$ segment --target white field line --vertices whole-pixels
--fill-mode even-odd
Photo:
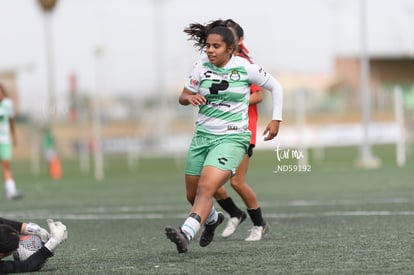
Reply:
[[[330,201],[308,200],[294,200],[287,202],[282,203],[272,202],[260,202],[261,206],[295,206],[299,207],[304,206],[337,206],[352,205],[375,204],[400,204],[411,203],[414,201],[406,198],[385,198],[383,199],[379,199],[357,200],[334,200]]]
[[[155,212],[181,212],[189,210],[188,205],[183,202],[183,203],[171,205],[172,204],[155,204],[152,206],[147,205],[145,206],[136,205],[138,206],[100,207],[85,207],[81,208],[59,209],[57,211],[62,214],[68,213],[73,214],[81,214],[85,215],[94,214],[105,214],[107,215],[113,213],[117,215],[123,215],[121,213],[128,215],[132,213],[143,213],[142,216],[148,215]],[[356,200],[334,200],[330,201],[310,200],[295,200],[284,202],[279,202],[261,201],[259,202],[262,208],[266,207],[299,207],[326,206],[344,206],[361,205],[359,206],[378,204],[410,204],[414,203],[414,200],[406,198],[386,198],[382,199]],[[52,211],[48,209],[33,209],[26,211],[16,211],[4,213],[0,212],[0,218],[6,214],[10,216],[13,215],[38,215],[42,216],[50,214]],[[215,208],[219,209],[221,208],[217,207]]]
[[[8,211],[5,213],[0,213],[0,217],[15,219],[21,218],[28,219],[46,219],[51,217],[55,219],[78,220],[151,220],[171,218],[185,218],[189,210],[184,203],[177,205],[157,204],[153,206],[140,206],[100,207],[80,208],[51,210],[47,209],[34,209],[26,211]],[[330,201],[308,200],[296,200],[285,202],[260,202],[262,207],[300,207],[327,206],[367,205],[378,204],[412,204],[414,201],[406,198],[386,198],[382,199],[358,200],[335,200]],[[383,211],[335,211],[312,213],[271,213],[264,211],[264,217],[277,219],[305,217],[323,217],[346,216],[414,216],[414,211],[391,211],[385,210]],[[169,214],[164,213],[169,212]]]
[[[361,217],[374,216],[414,216],[414,211],[389,211],[383,210],[385,211],[336,211],[316,213],[275,213],[263,214],[264,217],[277,219],[288,218],[313,217],[328,217],[351,216],[357,216]]]
[[[11,214],[3,215],[4,218],[15,219],[23,218],[28,219],[43,219],[52,218],[62,220],[144,220],[175,219],[182,219],[186,217],[185,213],[179,214],[175,213],[170,215],[159,214],[155,213],[141,214],[72,214],[32,214],[28,213],[26,214],[22,213],[18,214]],[[348,216],[359,217],[382,216],[414,216],[414,211],[342,211],[344,212],[339,211],[335,212],[309,213],[270,213],[264,214],[264,218],[282,219],[314,217],[331,217]]]
[[[164,214],[154,213],[138,214],[140,213],[120,214],[115,213],[109,214],[77,214],[47,213],[38,214],[26,212],[28,213],[19,212],[21,213],[9,213],[6,215],[2,215],[3,218],[16,219],[22,218],[27,219],[45,219],[50,218],[62,220],[149,220],[172,219],[183,219],[188,215],[185,213],[180,213]],[[386,210],[382,211],[338,211],[314,213],[266,213],[262,216],[266,218],[280,219],[316,217],[346,217],[344,216],[353,217],[361,217],[384,216],[414,216],[414,211],[389,211]]]

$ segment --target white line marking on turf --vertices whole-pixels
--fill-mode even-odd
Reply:
[[[414,215],[414,211],[349,211],[337,212],[333,211],[335,212],[327,212],[323,214],[326,216],[409,216]]]
[[[290,218],[311,217],[328,217],[351,216],[358,216],[362,217],[371,216],[414,216],[414,211],[332,211],[334,212],[312,213],[277,213],[263,214],[264,217],[277,219],[280,218]]]
[[[12,219],[20,218],[27,219],[45,219],[51,217],[56,219],[79,220],[150,220],[172,218],[185,218],[187,214],[176,214],[179,213],[186,213],[188,209],[185,203],[171,205],[167,204],[156,204],[153,206],[139,206],[99,207],[91,207],[67,209],[58,209],[53,211],[46,209],[33,209],[26,211],[7,211],[7,213],[0,213],[0,216]],[[294,200],[283,202],[260,202],[262,207],[301,207],[324,206],[368,205],[375,204],[411,204],[414,202],[407,198],[384,198],[380,199],[356,200],[333,200],[329,201],[313,200]],[[277,219],[286,218],[334,216],[414,216],[414,211],[391,211],[386,210],[382,211],[334,211],[314,213],[271,213],[264,211],[264,217]],[[169,214],[164,213],[169,212]]]
[[[52,213],[46,214],[15,213],[4,215],[1,217],[17,219],[15,218],[38,219],[46,219],[51,217],[55,219],[68,220],[144,220],[173,219],[182,219],[186,217],[186,214],[174,214],[168,215],[156,213],[140,214],[114,214],[116,213],[108,214],[54,214]],[[331,211],[333,212],[311,213],[272,213],[264,214],[264,218],[284,219],[288,218],[315,217],[330,217],[349,216],[358,217],[381,216],[414,216],[414,211]]]
[[[351,205],[374,204],[397,204],[412,203],[412,200],[404,198],[385,198],[383,199],[379,199],[357,200],[334,200],[330,201],[310,200],[292,200],[292,201],[277,203],[279,202],[260,202],[261,206],[299,206],[297,207],[306,206],[324,206],[347,205]]]
[[[128,213],[146,213],[146,215],[150,215],[156,212],[165,213],[166,211],[171,212],[180,212],[188,210],[188,205],[184,203],[179,203],[175,204],[156,204],[152,206],[139,206],[141,205],[133,206],[103,207],[87,207],[79,208],[61,209],[57,210],[61,215],[77,214],[81,215],[92,214],[108,214],[113,213],[117,215],[120,213],[130,214]],[[386,204],[413,204],[414,201],[407,198],[385,198],[383,199],[357,200],[333,200],[329,201],[313,200],[294,200],[283,202],[260,201],[261,207],[300,207],[323,206],[336,206],[357,205]],[[30,215],[35,215],[46,216],[52,212],[47,209],[32,209],[27,211],[18,211],[14,212],[7,211],[9,216],[17,215],[21,216]],[[4,214],[0,213],[0,217]]]

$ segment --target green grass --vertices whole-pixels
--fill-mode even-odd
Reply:
[[[185,198],[182,160],[160,159],[139,160],[137,168],[129,170],[125,159],[113,158],[106,161],[105,178],[102,182],[96,182],[91,174],[82,174],[76,161],[63,162],[64,176],[60,181],[52,181],[44,174],[38,177],[31,175],[29,163],[13,162],[13,169],[18,186],[25,191],[25,199],[18,201],[0,200],[0,212],[2,216],[25,221],[32,221],[46,227],[45,219],[49,217],[61,220],[68,226],[69,238],[39,274],[414,274],[414,160],[411,154],[405,168],[397,168],[395,164],[394,148],[390,146],[374,147],[374,153],[383,160],[381,169],[369,170],[355,168],[353,164],[358,155],[358,148],[327,149],[323,160],[315,160],[312,151],[309,156],[312,171],[303,173],[295,172],[273,173],[277,164],[292,164],[292,160],[278,163],[274,151],[256,151],[249,170],[248,181],[256,192],[265,218],[271,225],[271,231],[264,241],[250,243],[244,241],[252,222],[246,220],[232,238],[222,240],[219,234],[210,246],[202,249],[195,240],[190,244],[189,252],[183,255],[176,252],[175,245],[167,240],[163,232],[165,225],[180,226],[190,208]],[[228,191],[241,207],[240,199],[228,185]]]

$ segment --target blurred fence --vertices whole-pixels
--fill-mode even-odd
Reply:
[[[138,98],[134,97],[102,98],[98,101],[101,107],[100,120],[102,124],[102,150],[104,158],[122,157],[127,159],[130,166],[134,168],[140,158],[171,157],[181,160],[185,157],[194,130],[197,109],[191,106],[180,106],[177,101],[178,94],[172,94],[164,105],[168,109],[160,112],[159,98]],[[303,150],[336,146],[353,146],[361,144],[362,138],[361,112],[356,92],[348,90],[337,91],[333,93],[329,91],[300,88],[286,90],[284,100],[284,118],[277,139],[265,143],[260,135],[271,117],[271,95],[264,90],[264,100],[259,106],[259,115],[257,149],[275,150],[279,148],[297,148]],[[402,89],[402,106],[403,126],[396,120],[394,86],[372,90],[372,101],[371,124],[369,128],[370,144],[397,144],[401,141],[404,154],[410,153],[414,138],[414,86],[407,86]],[[91,170],[95,150],[97,145],[93,138],[93,113],[88,102],[93,99],[82,97],[84,108],[78,110],[77,121],[72,121],[73,117],[63,117],[53,122],[52,132],[55,137],[58,153],[61,158],[78,158],[81,171],[87,172]],[[43,157],[42,146],[42,129],[44,121],[36,122],[28,120],[24,123],[19,123],[17,131],[20,142],[15,154],[17,158],[30,159],[36,167]],[[157,127],[163,127],[162,131]]]

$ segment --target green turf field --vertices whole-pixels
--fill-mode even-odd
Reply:
[[[394,148],[390,146],[374,147],[374,153],[384,161],[381,169],[373,170],[356,169],[353,164],[358,155],[358,148],[343,148],[326,150],[324,160],[315,160],[311,152],[310,157],[311,172],[284,172],[274,173],[278,162],[273,151],[256,151],[247,177],[257,194],[265,217],[271,223],[271,231],[265,240],[251,243],[245,242],[251,223],[248,219],[231,238],[224,240],[220,238],[220,226],[215,241],[205,248],[201,248],[196,240],[192,242],[187,254],[177,254],[174,244],[164,237],[164,229],[166,225],[180,226],[190,208],[186,201],[183,178],[183,161],[164,159],[140,160],[135,170],[128,171],[126,159],[120,158],[107,160],[105,181],[95,182],[91,174],[81,174],[77,162],[64,161],[64,178],[56,182],[49,180],[46,176],[32,177],[28,163],[13,162],[13,168],[18,186],[27,196],[21,201],[0,200],[0,212],[3,217],[36,222],[46,227],[45,219],[51,217],[62,221],[68,226],[69,238],[49,261],[40,274],[414,274],[414,155],[410,154],[406,168],[397,168],[395,164]],[[230,194],[241,205],[241,199],[228,187]],[[282,164],[288,164],[292,161],[285,160]]]

